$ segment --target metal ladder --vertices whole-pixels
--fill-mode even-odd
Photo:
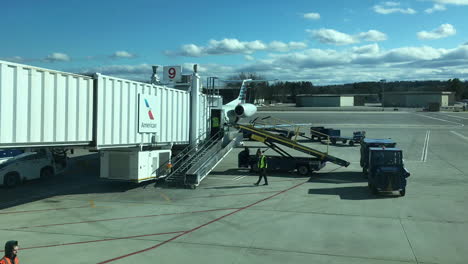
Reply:
[[[166,183],[173,186],[182,185],[186,185],[186,172],[195,164],[206,158],[206,154],[221,140],[220,136],[223,131],[219,131],[218,133],[214,135],[210,138],[196,145],[193,144],[188,146],[184,149],[175,157],[172,163],[173,168],[171,172],[169,173],[165,179]],[[168,165],[168,161],[166,164],[160,167],[160,169],[164,169]],[[206,136],[202,135],[201,137]]]

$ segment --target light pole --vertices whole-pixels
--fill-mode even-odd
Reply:
[[[386,82],[386,80],[385,79],[381,79],[380,81],[381,85],[381,99],[382,111],[384,111],[384,86]]]

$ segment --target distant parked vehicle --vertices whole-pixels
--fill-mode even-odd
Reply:
[[[26,152],[13,156],[2,158],[0,161],[0,184],[9,187],[13,187],[27,180],[42,178],[50,178],[65,168],[66,164],[66,160],[61,160],[60,162],[56,162],[56,158],[50,150],[46,149],[41,149],[31,152]]]
[[[312,140],[316,139],[320,141],[329,139],[330,143],[334,145],[338,142],[340,142],[344,144],[348,143],[351,147],[352,146],[356,143],[361,143],[361,142],[365,137],[366,132],[364,131],[354,131],[352,137],[342,136],[341,135],[341,130],[337,129],[328,128],[320,127],[311,127],[310,130],[311,138]]]

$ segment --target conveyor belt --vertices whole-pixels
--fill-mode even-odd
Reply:
[[[304,145],[300,144],[295,141],[289,139],[253,126],[251,125],[237,125],[240,130],[248,131],[251,135],[250,136],[251,139],[264,143],[268,143],[279,144],[302,152],[313,156],[318,158],[323,161],[331,162],[338,165],[347,167],[350,163],[349,162],[327,154],[323,152],[316,150]]]

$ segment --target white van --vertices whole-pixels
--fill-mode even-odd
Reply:
[[[53,176],[58,172],[56,166],[53,154],[48,149],[42,149],[31,152],[25,152],[15,156],[3,158],[0,159],[0,185],[4,185],[8,187],[13,187],[23,182],[23,181],[41,178],[48,178]]]

